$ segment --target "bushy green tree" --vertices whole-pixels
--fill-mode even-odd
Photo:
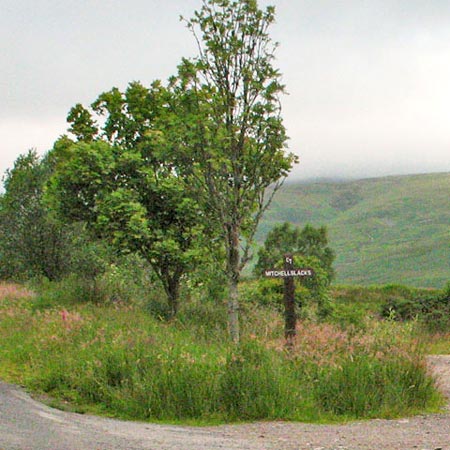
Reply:
[[[51,169],[48,160],[40,158],[34,150],[30,150],[25,154],[18,157],[12,169],[7,171],[4,181],[5,192],[0,198],[0,273],[1,277],[20,278],[27,278],[35,276],[44,276],[51,280],[60,278],[67,269],[70,250],[71,231],[62,225],[49,211],[43,200],[44,185],[50,174]]]
[[[162,283],[168,298],[172,316],[178,312],[179,294],[181,279],[193,268],[201,249],[200,242],[202,228],[204,224],[194,201],[185,195],[183,180],[174,175],[170,161],[159,158],[160,143],[148,141],[142,145],[115,145],[104,140],[71,143],[65,138],[55,145],[55,152],[52,156],[56,167],[49,187],[48,194],[60,215],[70,221],[85,221],[99,238],[105,238],[117,249],[123,252],[137,252],[149,262]],[[119,141],[121,135],[115,135]]]

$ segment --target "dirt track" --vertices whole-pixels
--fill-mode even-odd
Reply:
[[[342,425],[315,425],[295,423],[272,422],[199,428],[161,425],[113,420],[64,412],[50,408],[34,400],[21,389],[11,385],[0,383],[0,450],[161,450],[252,449],[301,450],[372,450],[441,449],[450,450],[450,414],[444,413],[397,420],[374,420]],[[450,356],[435,356],[429,358],[430,367],[438,377],[441,389],[450,397]]]

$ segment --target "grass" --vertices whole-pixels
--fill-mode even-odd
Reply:
[[[64,303],[64,294],[56,284],[52,297],[47,286],[46,294],[52,300],[46,301],[16,286],[2,285],[0,301],[0,378],[22,384],[36,392],[46,393],[78,411],[91,411],[121,418],[197,424],[250,420],[289,420],[317,422],[379,417],[395,417],[438,408],[441,400],[426,370],[420,346],[411,334],[411,328],[397,323],[375,322],[363,331],[351,327],[345,329],[335,324],[304,321],[300,324],[295,348],[292,353],[287,353],[280,338],[283,324],[278,312],[249,303],[244,304],[243,341],[238,347],[228,344],[225,328],[210,322],[220,307],[212,302],[192,303],[186,306],[179,320],[168,323],[158,321],[141,306],[121,303],[114,304]]]
[[[450,173],[378,178],[340,183],[287,183],[277,195],[261,224],[258,237],[260,242],[274,225],[287,221],[302,227],[308,223],[315,226],[328,225],[330,245],[336,252],[337,283],[366,285],[400,283],[408,286],[442,288],[448,280],[450,261],[448,249],[448,224],[450,220],[450,206],[448,196],[450,188]]]
[[[445,333],[438,333],[433,335],[425,334],[421,337],[427,354],[436,355],[450,355],[450,333],[449,332]]]

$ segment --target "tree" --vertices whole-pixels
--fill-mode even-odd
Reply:
[[[332,265],[335,258],[335,253],[328,245],[328,241],[327,230],[324,226],[317,228],[307,224],[303,229],[292,226],[290,223],[286,222],[276,226],[268,233],[263,247],[259,249],[257,262],[254,269],[255,274],[261,276],[264,269],[275,267],[275,264],[280,261],[285,254],[292,254],[305,257],[315,257],[325,272],[328,283],[330,283],[334,277],[335,273]]]
[[[161,138],[148,119],[148,114],[153,115],[158,104],[155,100],[160,98],[158,84],[149,90],[137,83],[132,83],[124,95],[116,88],[100,95],[94,105],[96,112],[105,116],[101,137],[93,140],[91,134],[75,143],[64,137],[56,143],[52,155],[56,168],[48,191],[59,213],[69,221],[85,221],[98,236],[107,239],[121,252],[137,252],[149,262],[162,283],[168,298],[170,313],[173,317],[178,312],[180,283],[183,276],[192,269],[196,258],[200,254],[199,245],[203,221],[194,201],[187,197],[183,180],[174,173],[173,166],[165,150],[170,143],[168,136]],[[93,123],[90,113],[83,116],[87,124]],[[82,123],[77,123],[77,129],[87,129]]]
[[[30,150],[25,154],[18,157],[12,169],[7,171],[4,183],[5,192],[0,199],[0,272],[2,276],[16,278],[28,278],[34,276],[44,276],[51,280],[61,277],[67,265],[70,239],[70,230],[65,229],[62,224],[55,219],[47,208],[43,200],[43,191],[45,183],[49,176],[51,169],[48,160],[39,158],[35,150]]]
[[[177,107],[170,125],[176,128],[179,139],[175,148],[178,154],[178,166],[208,220],[220,229],[219,237],[225,250],[224,269],[228,280],[229,294],[228,307],[229,329],[233,341],[239,341],[239,307],[238,284],[242,270],[249,259],[252,240],[261,217],[296,160],[295,156],[286,152],[287,137],[282,121],[279,97],[284,91],[279,72],[273,65],[275,46],[269,37],[268,29],[274,20],[274,8],[259,9],[256,0],[204,0],[201,8],[186,24],[197,39],[199,54],[193,61],[183,60],[177,77],[172,79],[170,88],[177,100]],[[274,188],[267,194],[269,185]]]

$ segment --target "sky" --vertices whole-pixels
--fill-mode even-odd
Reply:
[[[288,94],[282,98],[283,116],[289,137],[289,149],[300,157],[300,162],[291,173],[291,179],[332,178],[361,178],[402,174],[450,171],[450,0],[260,0],[261,7],[272,3],[276,8],[276,24],[269,30],[273,40],[279,42],[275,64],[280,69]],[[15,159],[32,147],[43,155],[67,129],[65,119],[70,108],[77,103],[90,104],[103,92],[114,86],[124,89],[130,81],[138,80],[147,85],[156,79],[165,80],[174,73],[181,58],[196,56],[196,43],[179,17],[190,17],[201,5],[201,0],[0,0],[0,174],[12,166]]]

